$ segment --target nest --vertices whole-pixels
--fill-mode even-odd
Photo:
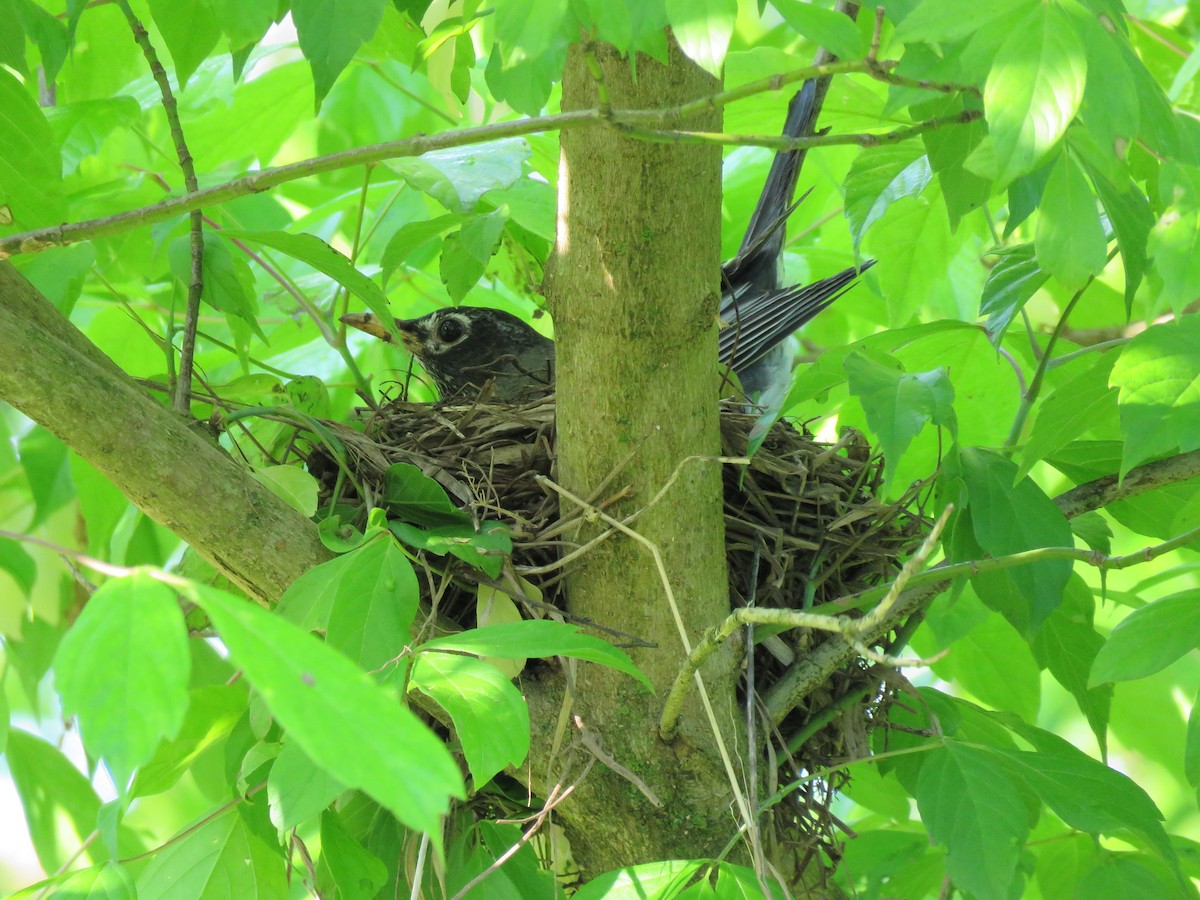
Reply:
[[[822,444],[789,423],[779,422],[771,429],[747,465],[724,467],[724,503],[731,604],[804,610],[891,581],[929,527],[912,509],[913,495],[889,505],[877,499],[883,466],[859,433],[850,432],[835,445]],[[397,461],[412,464],[437,481],[476,521],[501,520],[512,528],[512,569],[540,589],[542,601],[571,616],[559,560],[576,547],[563,541],[567,517],[579,516],[577,510],[560,509],[558,497],[538,483],[537,475],[554,476],[554,406],[551,398],[527,405],[389,403],[377,409],[359,409],[361,431],[343,425],[337,430],[355,486],[348,489],[337,465],[320,449],[309,457],[310,470],[326,485],[326,499],[380,506],[386,469]],[[788,714],[779,730],[785,744],[799,734],[804,744],[776,756],[781,782],[867,753],[865,738],[890,693],[876,667],[857,659]],[[835,856],[834,821],[827,808],[838,782],[827,779],[794,794],[788,840],[823,846],[828,855]],[[440,613],[467,627],[474,626],[475,588],[483,573],[447,558],[431,561],[441,580],[427,579],[427,593]],[[843,639],[825,632],[794,629],[758,642],[753,661],[754,687],[761,695],[798,659],[822,641]],[[742,457],[757,419],[730,402],[721,409],[723,453]],[[827,713],[852,692],[866,698],[835,717]],[[608,494],[620,488],[620,472],[609,481]]]

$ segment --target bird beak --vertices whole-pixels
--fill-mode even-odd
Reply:
[[[369,334],[385,342],[393,344],[399,343],[412,353],[419,355],[422,347],[420,337],[416,330],[411,327],[415,321],[396,320],[398,338],[381,323],[378,317],[369,312],[346,314],[340,317],[340,321],[349,326]]]

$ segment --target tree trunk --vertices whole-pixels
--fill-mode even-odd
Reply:
[[[719,297],[721,154],[716,146],[652,143],[627,137],[614,129],[583,129],[562,134],[557,253],[546,285],[557,334],[558,470],[561,483],[576,495],[598,503],[623,492],[604,512],[620,519],[646,507],[674,475],[678,476],[659,502],[632,522],[632,528],[658,548],[690,642],[729,613],[723,522],[719,444],[716,312]],[[669,745],[656,735],[662,701],[686,654],[655,559],[646,545],[621,535],[591,550],[567,582],[570,612],[655,642],[655,649],[633,650],[634,659],[653,681],[657,696],[651,697],[632,680],[597,666],[579,666],[572,707],[584,726],[598,737],[604,753],[634,774],[664,805],[657,809],[630,780],[604,764],[595,766],[562,813],[574,826],[573,850],[586,874],[651,859],[717,855],[736,828],[728,782],[706,717],[694,693],[678,738]],[[614,108],[669,107],[717,91],[719,83],[683,57],[673,42],[668,66],[640,56],[635,69],[609,46],[591,47]],[[727,653],[716,661],[706,679],[727,747],[741,746],[733,713],[734,668]],[[597,106],[600,100],[585,48],[575,46],[563,80],[563,111]],[[679,127],[719,131],[720,112],[711,110]],[[591,522],[574,537],[582,543],[607,526]]]

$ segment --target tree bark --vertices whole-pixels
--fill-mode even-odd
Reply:
[[[619,519],[645,507],[679,470],[672,488],[632,526],[659,550],[691,642],[729,612],[720,463],[686,459],[719,454],[716,314],[719,297],[721,158],[716,146],[654,144],[629,138],[614,128],[562,133],[557,249],[545,290],[556,322],[559,479],[575,495],[597,501],[627,487],[626,497],[605,510]],[[716,855],[736,829],[729,784],[707,719],[696,701],[672,745],[659,740],[656,729],[662,699],[686,654],[654,558],[645,545],[621,536],[599,545],[567,581],[570,611],[654,641],[657,648],[632,652],[658,694],[650,697],[630,679],[597,666],[579,666],[573,710],[613,759],[640,779],[664,804],[656,809],[630,780],[598,764],[562,812],[576,826],[572,848],[586,874],[645,860]],[[563,111],[595,106],[602,100],[586,53],[593,52],[614,109],[678,105],[719,89],[716,80],[683,57],[673,42],[667,66],[640,56],[635,69],[610,46],[572,47],[563,83]],[[727,746],[742,746],[733,714],[735,682],[732,649],[705,672]],[[680,127],[719,131],[720,111],[710,111]],[[605,526],[596,523],[576,536],[583,542]]]
[[[333,556],[322,544],[313,523],[251,477],[248,471],[194,429],[194,425],[153,400],[31,286],[9,262],[0,262],[0,393],[1,398],[52,432],[113,482],[146,514],[175,533],[255,600],[272,603],[306,569]]]

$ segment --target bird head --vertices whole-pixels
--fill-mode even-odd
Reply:
[[[393,334],[371,313],[349,314],[342,317],[342,322],[391,343],[398,343],[418,358],[436,385],[442,400],[481,389],[492,381],[495,399],[510,401],[530,399],[553,391],[553,343],[522,320],[501,310],[464,306],[440,310],[419,318],[396,321],[397,333]]]

